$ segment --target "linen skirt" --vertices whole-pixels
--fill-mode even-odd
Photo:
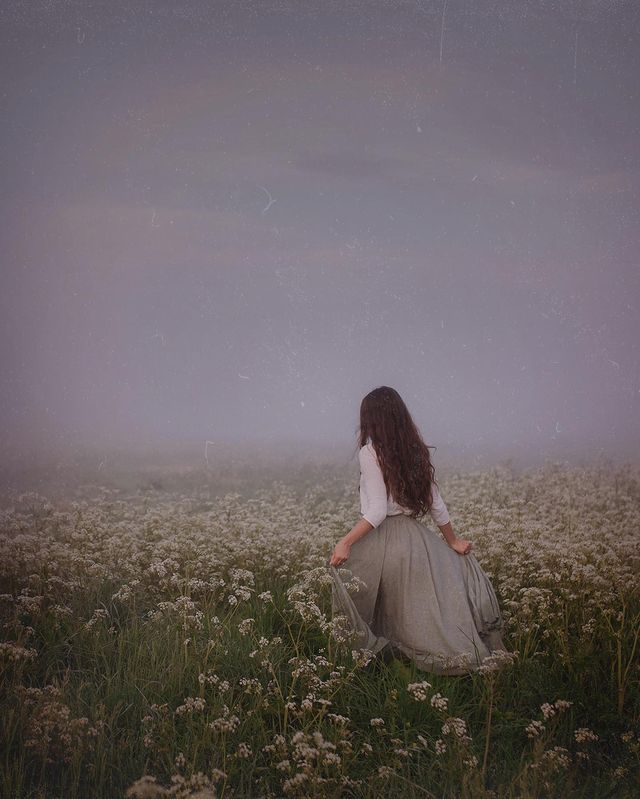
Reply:
[[[477,669],[492,652],[506,650],[502,641],[504,622],[492,584],[473,554],[460,555],[426,524],[405,514],[387,516],[380,525],[366,534],[351,546],[349,557],[341,566],[334,567],[327,563],[332,578],[332,616],[344,615],[348,633],[354,637],[357,646],[377,654],[411,658],[419,669],[438,674],[465,674]]]

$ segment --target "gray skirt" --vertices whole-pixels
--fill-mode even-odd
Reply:
[[[506,651],[501,637],[504,625],[497,599],[490,581],[473,554],[460,555],[423,522],[403,514],[387,516],[379,526],[366,534],[352,545],[348,559],[337,568],[327,563],[332,579],[332,616],[344,616],[349,639],[358,647],[368,649],[375,654],[405,656],[413,660],[419,669],[438,674],[465,674],[477,669],[493,651]]]

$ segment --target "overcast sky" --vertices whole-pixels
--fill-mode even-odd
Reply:
[[[3,246],[1,299],[2,441],[4,455],[88,444],[254,439],[353,444],[361,398],[376,385],[392,385],[402,394],[427,440],[446,452],[544,452],[559,457],[576,447],[611,457],[637,457],[640,413],[639,324],[640,18],[634,1],[616,0],[581,2],[364,0],[75,2],[13,0],[0,11],[2,72]]]

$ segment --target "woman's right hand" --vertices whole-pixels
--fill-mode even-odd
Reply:
[[[463,555],[470,553],[472,546],[472,542],[459,538],[457,538],[454,543],[449,545],[452,549],[458,553],[458,554]]]

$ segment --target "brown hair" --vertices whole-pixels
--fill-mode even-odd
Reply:
[[[433,501],[431,486],[435,482],[435,468],[431,461],[429,446],[425,443],[404,402],[396,390],[387,386],[381,386],[374,389],[362,399],[360,407],[360,421],[358,437],[359,448],[364,446],[369,438],[377,455],[387,490],[387,495],[391,494],[397,503],[412,511],[411,517],[422,516],[430,510]]]

